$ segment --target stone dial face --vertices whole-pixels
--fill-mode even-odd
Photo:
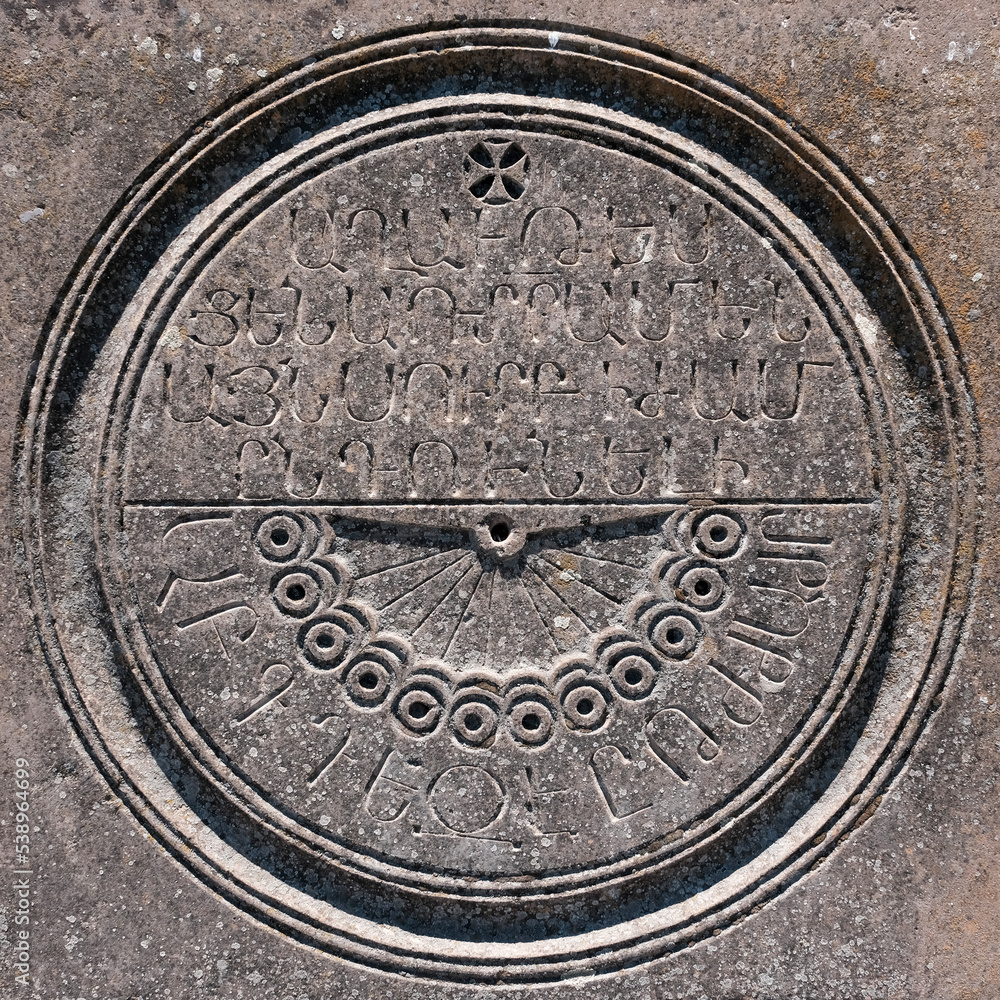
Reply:
[[[944,320],[890,226],[821,153],[743,94],[658,55],[594,36],[507,26],[387,37],[302,67],[219,115],[146,173],[76,269],[42,347],[19,439],[16,519],[39,638],[73,725],[110,786],[154,838],[211,891],[283,934],[365,965],[435,980],[529,984],[630,967],[687,946],[750,914],[823,859],[869,815],[930,714],[962,625],[973,550],[975,425]]]
[[[167,712],[191,724],[194,752],[231,772],[247,802],[263,801],[348,863],[401,881],[465,878],[580,884],[649,863],[716,827],[769,789],[837,703],[872,617],[883,454],[856,356],[782,241],[723,191],[592,136],[457,120],[449,127],[326,163],[319,152],[301,178],[253,204],[171,283],[133,371],[134,406],[119,425],[121,549],[150,668],[165,683]]]

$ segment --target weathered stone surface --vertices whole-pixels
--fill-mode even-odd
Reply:
[[[643,12],[545,10],[498,27],[461,15],[342,10],[340,18],[282,3],[257,14],[248,38],[222,56],[241,19],[224,9],[135,15],[31,10],[13,17],[8,67],[8,410],[11,453],[8,759],[10,880],[6,936],[12,996],[498,996],[510,990],[547,997],[991,996],[996,989],[995,683],[990,535],[977,520],[993,494],[989,305],[997,219],[989,175],[996,24],[973,13],[960,29],[935,4],[847,19],[812,3],[753,9],[686,5]],[[69,135],[40,131],[45,100],[85,111]],[[109,183],[106,143],[130,134],[143,121]],[[69,163],[77,186],[46,191]],[[114,73],[137,83],[98,97]],[[44,60],[60,61],[44,97]]]

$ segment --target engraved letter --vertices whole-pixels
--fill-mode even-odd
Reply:
[[[529,273],[552,273],[560,266],[571,266],[579,263],[580,251],[580,222],[572,212],[562,207],[541,207],[528,212],[522,231],[521,240],[524,269]]]
[[[648,808],[653,804],[653,796],[630,780],[637,769],[630,753],[614,744],[608,744],[596,750],[591,757],[590,768],[612,818],[622,819]]]
[[[194,362],[184,357],[179,363],[168,364],[164,365],[164,398],[167,405],[167,411],[172,420],[183,423],[198,423],[210,414],[212,403],[213,379],[214,366]]]
[[[696,201],[688,203],[671,203],[670,208],[670,225],[674,254],[680,262],[690,264],[698,264],[705,261],[710,251],[710,227],[711,221],[710,204]]]
[[[700,766],[715,759],[721,751],[719,745],[711,734],[689,714],[678,707],[670,707],[656,714],[647,725],[645,731],[651,748],[658,758],[684,783],[689,782]]]
[[[231,344],[239,332],[240,324],[234,310],[242,297],[224,288],[207,291],[204,299],[211,308],[191,311],[188,323],[190,335],[193,340],[204,345],[217,347]]]
[[[385,822],[391,822],[401,817],[416,795],[422,768],[419,761],[408,762],[395,750],[386,751],[385,756],[370,778],[365,803],[366,810],[373,818]]]
[[[345,398],[348,412],[352,418],[361,422],[376,422],[388,416],[393,400],[393,365],[384,363],[376,356],[368,354],[346,365],[345,380]]]
[[[748,726],[753,724],[759,719],[763,709],[763,703],[759,694],[744,680],[738,677],[725,665],[711,658],[709,665],[731,683],[722,700],[722,704],[726,715],[731,722],[739,726]]]
[[[411,466],[413,478],[413,496],[425,499],[444,499],[453,496],[455,491],[457,457],[453,449],[446,443],[439,441],[427,441],[419,444],[414,448],[411,458]]]

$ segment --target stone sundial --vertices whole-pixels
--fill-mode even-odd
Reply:
[[[361,962],[435,977],[537,981],[585,968],[618,968],[711,933],[777,892],[870,805],[874,776],[909,740],[906,727],[928,709],[948,587],[916,589],[899,560],[920,539],[937,573],[961,575],[955,532],[940,529],[962,503],[937,472],[962,463],[958,410],[939,375],[951,358],[933,311],[881,222],[830,162],[747,99],[656,56],[582,36],[470,29],[382,42],[345,70],[334,57],[273,86],[253,107],[218,119],[123,209],[39,370],[26,468],[28,533],[51,538],[32,550],[59,676],[89,742],[155,832],[208,886],[309,943]],[[98,686],[81,684],[65,622],[80,622],[75,579],[110,613],[88,642],[106,669]],[[340,74],[397,85],[391,97],[342,110],[353,91]],[[614,63],[622,100],[603,100],[598,84]],[[882,299],[856,276],[861,267],[882,268]],[[538,86],[509,87],[522,62]],[[910,338],[919,366],[892,347]],[[454,85],[460,70],[492,86]],[[64,498],[83,494],[86,517]]]

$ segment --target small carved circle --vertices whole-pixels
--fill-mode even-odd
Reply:
[[[746,534],[744,526],[733,515],[711,512],[694,522],[693,533],[696,546],[707,554],[716,558],[727,558],[736,554],[740,548]]]
[[[561,703],[565,719],[569,728],[589,732],[600,728],[608,718],[610,707],[610,700],[606,693],[588,678],[570,684],[562,695]]]
[[[339,667],[368,637],[371,628],[360,611],[350,606],[336,608],[328,614],[303,626],[300,632],[299,641],[304,657],[311,666],[321,670],[330,670]]]
[[[384,703],[395,682],[395,676],[389,665],[374,652],[365,653],[351,664],[344,679],[344,691],[356,706],[366,709],[376,708]]]
[[[510,707],[507,717],[508,730],[515,741],[523,745],[534,747],[542,746],[550,739],[554,725],[554,713],[547,701],[530,695],[526,695]]]
[[[640,647],[626,647],[615,656],[610,664],[609,677],[616,691],[623,697],[629,700],[640,700],[650,695],[655,687],[658,674],[658,667],[652,655]]]
[[[296,618],[306,618],[318,609],[323,593],[322,583],[317,574],[309,567],[297,567],[276,577],[272,583],[272,598],[280,613]]]
[[[312,665],[320,669],[332,669],[341,662],[348,638],[341,627],[334,622],[320,621],[308,627],[302,639],[303,650]]]
[[[713,567],[695,565],[681,574],[677,582],[676,590],[686,603],[700,611],[708,611],[716,609],[722,604],[727,592],[725,580],[721,572]]]
[[[279,513],[265,518],[255,527],[254,538],[256,548],[264,558],[272,562],[286,563],[300,557],[307,540],[307,533],[303,522],[296,516],[286,513]]]
[[[689,617],[665,605],[648,617],[649,640],[656,649],[672,659],[687,659],[693,654],[699,645],[701,634],[697,624]]]
[[[437,817],[447,828],[457,833],[470,834],[483,830],[498,818],[506,801],[506,794],[501,784],[484,768],[467,765],[460,765],[449,769],[440,774],[429,791],[428,798]]]
[[[448,698],[444,685],[436,677],[427,675],[415,675],[406,682],[393,704],[393,713],[396,720],[410,733],[419,736],[426,736],[435,731],[444,716]]]
[[[495,735],[499,720],[497,708],[486,696],[477,693],[465,696],[457,702],[451,713],[451,728],[459,742],[468,746],[479,747],[488,744]]]

